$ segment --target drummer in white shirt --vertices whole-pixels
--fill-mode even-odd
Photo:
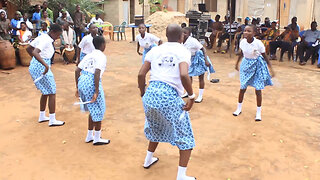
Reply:
[[[140,34],[136,36],[137,46],[137,52],[138,54],[143,56],[142,59],[142,64],[144,64],[144,60],[147,53],[154,47],[162,44],[162,42],[159,38],[152,34],[146,32],[146,25],[144,24],[140,24],[139,27],[139,32]],[[140,52],[140,47],[143,47],[144,49],[143,53]]]

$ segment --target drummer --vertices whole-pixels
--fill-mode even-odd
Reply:
[[[69,50],[69,51],[74,50],[75,53],[77,49],[76,44],[76,35],[75,31],[71,28],[69,23],[67,22],[63,22],[62,28],[63,30],[62,35],[60,37],[61,41],[61,45],[60,50],[62,55],[63,53],[63,58],[66,64],[69,62],[64,52],[64,51]],[[76,58],[76,52],[72,61],[75,62]]]
[[[21,22],[20,25],[21,29],[16,32],[20,44],[30,43],[32,38],[32,32],[28,30],[26,22]]]

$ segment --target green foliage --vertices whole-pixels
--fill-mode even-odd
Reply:
[[[90,16],[90,14],[94,14],[94,15],[98,13],[100,14],[104,12],[103,11],[101,7],[104,3],[104,1],[98,2],[93,2],[90,0],[48,0],[49,6],[50,9],[53,10],[55,15],[57,15],[59,10],[59,4],[62,4],[64,9],[65,9],[69,12],[72,17],[74,17],[74,13],[76,9],[76,5],[80,5],[82,11],[88,16]]]
[[[23,13],[28,12],[32,10],[33,10],[31,6],[30,8],[30,0],[9,0],[7,1],[13,4],[19,8],[17,9]]]
[[[162,3],[162,0],[149,0],[150,8],[150,12],[153,13],[160,10],[162,9],[156,4],[160,4],[161,7]]]

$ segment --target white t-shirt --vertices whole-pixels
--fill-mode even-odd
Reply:
[[[79,46],[80,49],[81,47],[81,52],[86,54],[90,54],[94,49],[95,51],[95,48],[93,44],[93,38],[91,34],[87,34],[89,35],[84,36],[82,40],[81,41],[78,46]]]
[[[248,43],[247,40],[248,39],[242,39],[239,46],[241,49],[245,58],[250,59],[256,59],[263,53],[265,53],[265,47],[263,43],[259,40],[255,38],[254,39],[252,43]]]
[[[32,41],[30,45],[35,48],[38,48],[41,52],[39,53],[42,58],[48,59],[52,58],[53,55],[55,50],[54,49],[53,42],[55,41],[47,34],[42,34],[44,35],[39,36],[33,41]]]
[[[88,72],[94,74],[96,69],[100,69],[101,70],[100,74],[100,78],[102,78],[103,72],[104,72],[106,68],[107,58],[102,51],[95,49],[93,52],[85,56],[81,62],[79,63],[78,67],[83,70]]]
[[[197,53],[196,52],[203,48],[203,45],[196,39],[190,36],[189,36],[185,43],[183,44],[184,46],[185,47],[190,51],[192,56],[193,56]]]
[[[100,18],[96,19],[94,16],[90,21],[90,23],[99,24],[100,24],[100,25],[104,23],[102,19]]]
[[[136,37],[136,41],[138,41],[140,46],[144,48],[149,48],[152,44],[156,43],[157,45],[160,40],[161,39],[152,34],[145,32],[145,37],[143,38],[142,39],[141,34],[137,35]]]
[[[184,88],[181,82],[179,64],[182,62],[186,62],[189,66],[191,62],[191,54],[184,46],[179,43],[173,42],[167,42],[159,46],[152,48],[147,54],[145,60],[151,63],[150,77],[150,81],[160,81],[168,84],[177,90],[180,96],[184,93]]]
[[[28,29],[31,30],[33,29],[33,25],[28,19],[26,22],[23,20],[21,21],[19,21],[17,25],[17,29],[20,29],[21,23],[21,22],[25,22],[27,26]]]
[[[22,41],[26,42],[26,40],[28,40],[31,36],[32,38],[32,32],[28,30],[26,30],[22,37]],[[17,31],[16,35],[17,34],[19,37],[20,35],[20,31]]]

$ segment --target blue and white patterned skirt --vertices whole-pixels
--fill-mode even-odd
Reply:
[[[212,62],[211,61],[209,57],[207,55],[208,62],[209,60],[210,65],[209,67],[205,65],[205,58],[203,53],[200,49],[199,51],[197,51],[195,55],[191,57],[191,64],[189,68],[189,76],[199,76],[203,74],[207,71],[208,71],[208,67],[210,73],[214,73],[216,71],[213,68]]]
[[[174,146],[177,146],[181,150],[186,150],[194,148],[195,142],[190,120],[188,112],[183,111],[184,102],[173,87],[163,82],[157,81],[151,81],[149,86],[146,91],[142,99],[146,118],[144,130],[147,139],[153,142],[166,142],[170,143]]]
[[[90,73],[86,71],[81,71],[81,75],[78,80],[78,87],[79,95],[81,99],[83,102],[90,101],[91,101],[95,91],[94,74]],[[84,105],[85,111],[89,111],[91,117],[94,122],[98,122],[103,120],[106,108],[105,102],[105,98],[103,88],[100,79],[99,86],[99,93],[97,98],[95,102]]]
[[[51,66],[51,59],[43,59],[48,66],[49,66],[49,70],[40,80],[35,83],[35,86],[40,90],[43,95],[56,94],[56,84],[54,78],[54,76],[50,68]],[[44,67],[35,57],[33,57],[30,63],[29,68],[29,72],[33,80],[33,81],[40,77],[43,73],[45,69],[45,65]]]
[[[144,48],[142,59],[142,64],[144,64],[145,57],[148,52],[154,47],[158,45],[155,44],[153,44],[148,48]]]
[[[264,89],[264,87],[269,85],[273,85],[269,71],[266,62],[262,56],[260,56],[256,59],[251,59],[243,58],[240,67],[240,77],[241,89],[245,89],[249,86],[253,86],[256,90],[260,90]]]
[[[80,63],[82,60],[87,54],[86,54],[82,52],[80,52],[80,58],[79,56]]]

